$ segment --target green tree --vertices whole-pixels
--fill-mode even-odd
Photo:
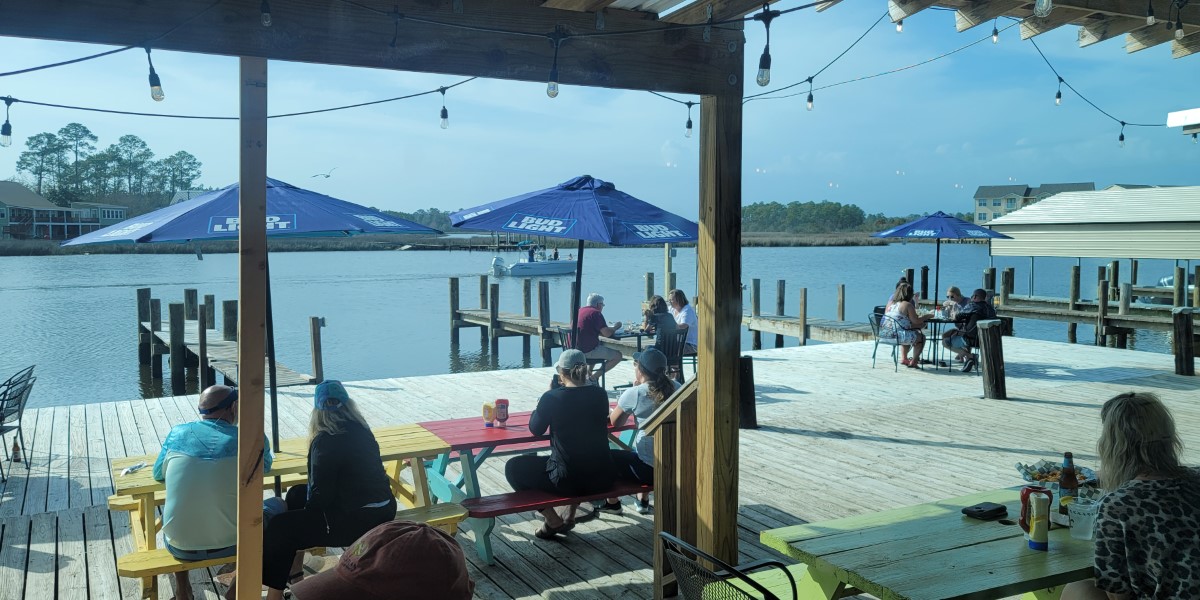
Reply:
[[[154,154],[140,137],[126,134],[120,137],[118,143],[107,148],[117,157],[117,168],[125,184],[125,190],[131,194],[144,192],[145,182],[150,176],[149,168],[154,158]]]
[[[201,163],[196,157],[185,151],[179,151],[161,160],[158,164],[167,193],[173,196],[176,191],[191,189],[195,181],[201,176]]]
[[[49,187],[56,174],[60,172],[65,162],[66,147],[56,135],[46,132],[42,132],[26,139],[26,150],[19,155],[16,167],[18,171],[27,172],[35,179],[35,192],[41,196],[44,186]]]
[[[83,167],[82,163],[95,149],[95,142],[99,140],[86,126],[74,122],[68,124],[60,129],[57,135],[66,148],[66,152],[72,156],[69,166],[69,177],[65,178],[77,196],[80,192],[82,185],[82,175]]]
[[[88,197],[92,199],[101,199],[120,190],[120,176],[118,166],[118,158],[112,146],[109,148],[93,154],[83,161],[81,169],[81,177]]]

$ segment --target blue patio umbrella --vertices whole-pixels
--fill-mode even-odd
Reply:
[[[945,239],[1011,239],[1009,236],[996,232],[991,229],[958,218],[940,211],[884,231],[872,234],[871,237],[883,238],[932,239],[936,240],[935,263],[935,294],[940,293],[940,240]]]
[[[266,203],[268,237],[324,237],[376,233],[399,234],[442,234],[440,231],[366,207],[297,187],[282,181],[267,178]],[[114,243],[179,243],[230,240],[237,240],[239,227],[239,183],[148,213],[63,242],[63,246]],[[266,299],[267,351],[274,445],[277,450],[279,444],[274,337],[270,279],[268,261]]]
[[[571,329],[574,336],[577,331],[581,274],[585,240],[617,246],[697,241],[699,225],[620,191],[611,183],[583,175],[553,187],[524,194],[452,213],[450,217],[453,227],[492,231],[531,234],[564,239],[578,240],[576,275],[572,297]]]

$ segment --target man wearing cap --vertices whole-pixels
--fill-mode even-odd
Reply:
[[[943,346],[953,351],[959,360],[965,361],[961,372],[970,372],[975,366],[977,361],[971,349],[978,346],[978,321],[996,318],[996,313],[993,307],[986,301],[988,295],[984,289],[975,289],[972,295],[971,302],[961,309],[955,317],[957,327],[948,331],[943,334]]]
[[[236,553],[237,495],[237,422],[238,398],[236,388],[215,384],[202,392],[198,408],[200,420],[174,426],[164,441],[153,468],[153,478],[166,483],[166,502],[163,510],[162,527],[165,548],[179,560],[199,560],[232,556]],[[176,572],[176,599],[191,600],[192,595],[187,571]],[[269,471],[272,463],[272,453],[268,441],[264,440],[264,471]]]
[[[343,598],[367,600],[389,600],[400,597],[435,598],[441,600],[469,600],[473,597],[474,584],[469,575],[462,549],[451,536],[427,524],[404,521],[392,521],[378,526],[363,535],[342,554],[336,566],[293,585],[291,589],[295,600],[317,600]]]
[[[603,296],[593,293],[587,297],[586,306],[579,309],[578,318],[578,340],[574,347],[584,353],[587,359],[602,359],[606,361],[603,367],[603,372],[609,371],[623,360],[621,353],[600,343],[600,337],[611,337],[623,324],[618,321],[610,327],[602,313],[605,304]]]

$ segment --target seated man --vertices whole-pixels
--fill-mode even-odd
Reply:
[[[970,303],[959,311],[955,319],[959,327],[950,329],[943,334],[942,339],[943,346],[953,351],[958,359],[964,362],[962,372],[968,372],[975,366],[977,361],[970,348],[978,346],[978,334],[977,321],[997,318],[992,306],[986,301],[987,295],[983,289],[976,289],[973,293]]]
[[[962,295],[960,289],[954,285],[948,288],[946,300],[943,304],[943,309],[949,314],[956,314],[963,309],[970,303],[971,300]]]
[[[202,419],[173,427],[164,441],[153,468],[153,478],[166,484],[166,502],[163,510],[162,527],[164,547],[179,560],[199,560],[232,556],[236,553],[237,505],[237,432],[238,396],[236,388],[215,384],[202,392],[198,408]],[[176,572],[176,599],[191,600],[192,594],[187,571]],[[270,470],[272,455],[268,441],[264,440],[264,471]]]
[[[578,315],[578,339],[575,343],[575,348],[584,353],[587,359],[605,359],[602,372],[606,372],[616,366],[623,358],[621,353],[600,343],[599,337],[611,337],[622,326],[620,321],[609,327],[602,313],[604,305],[604,298],[598,294],[592,293],[587,297],[586,306],[580,308]]]

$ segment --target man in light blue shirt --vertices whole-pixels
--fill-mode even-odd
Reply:
[[[201,420],[174,426],[164,442],[153,468],[153,478],[166,484],[166,501],[163,511],[162,528],[165,548],[175,557],[182,560],[197,560],[233,556],[236,552],[237,496],[237,426],[238,402],[237,389],[215,384],[202,392],[198,408]],[[192,595],[187,571],[176,572],[176,600],[192,600]],[[264,443],[264,471],[269,471],[273,459],[269,443]]]

